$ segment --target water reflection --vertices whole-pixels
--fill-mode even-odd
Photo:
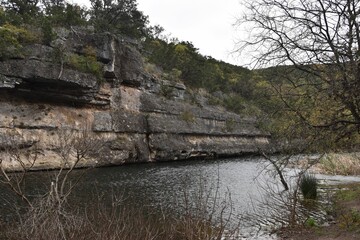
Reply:
[[[123,196],[128,204],[139,206],[149,206],[155,209],[160,208],[164,208],[173,209],[176,202],[182,201],[184,192],[190,193],[198,191],[200,186],[219,190],[219,196],[224,196],[230,192],[235,214],[240,214],[252,209],[254,204],[260,199],[259,183],[267,183],[271,181],[278,182],[278,179],[265,174],[264,167],[265,165],[262,158],[238,158],[223,160],[174,162],[130,165],[117,167],[100,168],[84,170],[78,170],[74,172],[74,178],[84,174],[81,181],[74,190],[68,204],[79,206],[86,206],[95,202],[99,199],[105,203],[111,202],[113,196]],[[30,173],[26,182],[26,187],[27,193],[34,196],[44,194],[48,191],[50,184],[56,172],[51,171],[49,172],[38,172]],[[12,208],[14,201],[20,201],[12,193],[0,186],[1,210],[0,217],[8,216],[13,212]],[[290,169],[288,175],[292,175],[296,172]],[[318,176],[324,178],[324,176]]]
[[[185,190],[190,192],[198,190],[199,186],[204,185],[209,188],[218,188],[220,195],[223,196],[226,192],[230,192],[234,207],[238,213],[248,209],[250,202],[250,196],[255,197],[259,195],[255,179],[262,167],[260,158],[240,158],[227,160],[209,161],[194,161],[130,165],[117,167],[99,168],[87,170],[76,170],[75,175],[82,175],[83,171],[87,171],[80,183],[74,190],[70,203],[91,204],[94,196],[100,196],[103,201],[108,201],[112,195],[123,195],[127,200],[133,204],[141,206],[165,207],[173,207],[171,204],[182,199]],[[40,195],[47,192],[50,182],[54,177],[55,172],[36,172],[30,174],[27,179],[26,186],[27,192],[33,195]],[[9,203],[13,197],[8,191],[1,189],[0,195],[3,200],[3,207],[10,207]]]
[[[233,200],[238,211],[246,209],[249,202],[249,195],[254,196],[258,195],[258,190],[256,186],[256,177],[261,169],[260,159],[231,159],[233,160],[188,162],[131,166],[127,166],[123,168],[119,168],[97,169],[94,173],[98,186],[102,189],[115,189],[123,191],[128,197],[141,204],[146,204],[151,205],[165,202],[173,198],[180,198],[185,189],[191,191],[196,191],[199,186],[205,185],[210,188],[218,187],[222,195],[227,191],[231,193]],[[87,178],[90,183],[93,179]]]

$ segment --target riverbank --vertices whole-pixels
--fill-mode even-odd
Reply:
[[[261,162],[261,158],[252,158],[248,157],[239,159],[225,159],[221,161],[209,160],[170,162],[159,164],[131,164],[118,167],[97,168],[78,170],[74,170],[69,178],[72,183],[76,182],[78,177],[82,176],[79,182],[68,197],[68,203],[64,207],[74,207],[74,211],[66,208],[66,214],[77,217],[78,225],[70,225],[66,233],[76,234],[75,239],[110,239],[112,236],[102,235],[94,236],[93,232],[101,234],[108,226],[112,233],[125,237],[116,239],[148,239],[140,234],[145,234],[147,230],[151,239],[217,239],[220,234],[233,235],[236,240],[236,231],[243,233],[236,223],[242,223],[241,215],[250,203],[249,194],[255,199],[261,198],[254,182],[254,178],[258,175]],[[15,231],[13,239],[24,239],[16,233],[26,233],[26,230],[20,231],[16,222],[7,221],[14,213],[13,203],[18,199],[7,192],[3,184],[0,188],[0,199],[4,199],[0,208],[0,218],[4,219],[0,234],[4,234],[6,224],[11,234]],[[29,172],[26,176],[26,188],[29,195],[42,197],[49,192],[50,181],[56,172]],[[124,202],[116,201],[117,211],[112,211],[114,204],[113,200],[124,199]],[[126,237],[126,233],[133,234],[139,233],[139,237],[133,236]],[[26,237],[34,236],[32,239],[41,239],[33,234]],[[205,238],[206,234],[211,234],[212,237]],[[194,211],[192,207],[196,207],[200,211]],[[208,211],[212,209],[216,211],[212,214]],[[2,239],[12,239],[4,235]],[[117,229],[124,229],[124,232],[118,232]],[[24,221],[29,218],[23,214]],[[55,237],[43,239],[62,239]],[[46,223],[56,222],[47,220]],[[107,223],[113,223],[110,227]],[[94,212],[92,207],[95,203]],[[102,208],[106,208],[104,213]],[[52,227],[47,227],[44,231]]]
[[[333,184],[341,177],[348,176],[345,178],[360,176],[360,153],[354,152],[352,153],[330,153],[321,155],[305,156],[297,156],[291,167],[297,169],[307,169],[307,171],[318,176],[330,175],[335,180],[331,183],[325,183],[322,187],[325,195],[329,197],[330,205],[326,210],[328,221],[321,225],[314,222],[310,221],[296,229],[281,229],[278,234],[280,239],[299,240],[333,240],[338,239],[345,240],[360,239],[360,183],[347,180],[347,182]]]
[[[351,240],[360,239],[360,183],[349,183],[335,186],[336,192],[331,196],[332,206],[326,210],[329,216],[330,221],[322,225],[319,225],[315,222],[308,222],[305,226],[293,229],[281,229],[278,233],[279,239],[296,240]],[[330,193],[334,187],[333,185],[330,190],[329,187],[327,194],[331,194]]]
[[[360,175],[360,152],[351,152],[347,153],[329,153],[318,155],[301,155],[295,156],[290,163],[289,167],[293,168],[308,169],[309,172],[315,174],[337,175],[348,176],[353,176]]]
[[[127,212],[117,216],[125,219],[116,220],[117,224],[129,223],[130,228],[136,225],[141,227],[141,231],[145,228],[152,229],[156,232],[162,232],[166,226],[167,231],[187,224],[191,225],[188,219],[172,218],[186,215],[177,215],[172,213],[181,213],[184,209],[183,203],[189,203],[193,207],[193,200],[205,195],[205,199],[210,200],[210,192],[214,193],[220,203],[228,203],[234,217],[229,220],[230,228],[240,220],[239,239],[260,239],[251,232],[248,232],[244,222],[249,218],[243,218],[245,212],[256,207],[265,207],[261,203],[263,192],[258,188],[259,184],[277,180],[266,174],[264,170],[266,159],[258,157],[246,158],[217,160],[200,160],[194,161],[164,162],[160,164],[130,164],[119,167],[97,168],[78,170],[73,171],[71,181],[82,175],[81,180],[69,197],[70,206],[76,206],[77,211],[81,205],[88,208],[99,201],[110,211],[113,205],[113,199],[109,196],[123,196]],[[53,178],[55,172],[27,172],[26,189],[31,196],[42,196],[49,191],[50,181],[47,185],[43,185]],[[298,229],[279,232],[279,238],[275,238],[275,234],[270,235],[275,239],[280,240],[283,235],[287,239],[298,239],[292,237],[311,236],[303,239],[318,239],[317,231],[324,228],[314,226],[302,229],[303,233]],[[12,204],[15,200],[9,196],[6,191],[0,188],[0,198],[4,199],[3,204],[0,209],[3,218],[12,213]],[[148,213],[157,212],[163,213],[164,209],[171,212],[163,219],[164,215],[150,217],[150,223],[147,222]],[[98,212],[94,211],[94,222],[83,221],[90,229],[94,223],[99,223]],[[191,193],[197,195],[187,201],[183,198]],[[83,215],[88,216],[89,212],[78,216],[77,220],[84,220]],[[132,222],[124,216],[136,216]],[[136,210],[144,209],[140,213],[131,211],[135,208]],[[268,234],[261,239],[270,239]],[[268,205],[269,209],[273,209],[275,205]],[[215,234],[220,230],[215,226]],[[261,219],[266,220],[261,212]],[[256,232],[259,225],[255,224]],[[222,205],[215,209],[222,209]],[[349,176],[345,179],[354,179]],[[104,218],[113,217],[105,215]],[[213,201],[209,206],[213,207]],[[153,218],[160,220],[155,222]],[[197,217],[191,220],[196,221]],[[263,173],[260,178],[259,173]],[[226,193],[231,193],[231,197]],[[97,232],[103,230],[99,228]],[[265,220],[264,224],[269,223]],[[329,234],[324,236],[333,236]],[[209,218],[201,218],[205,220]]]

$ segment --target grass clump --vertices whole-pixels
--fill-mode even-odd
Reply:
[[[228,132],[232,132],[235,128],[236,123],[234,119],[230,118],[231,119],[226,119],[225,124],[225,130]]]
[[[162,83],[160,87],[160,94],[166,98],[167,99],[171,99],[172,95],[173,97],[174,88],[168,85]]]
[[[83,49],[84,55],[80,55],[72,53],[66,56],[65,63],[70,67],[83,72],[94,74],[98,79],[102,79],[102,68],[101,64],[97,61],[96,57],[96,53],[94,48],[90,46],[87,46]]]
[[[182,72],[179,70],[175,68],[173,68],[170,72],[166,73],[164,73],[162,74],[164,79],[168,80],[172,82],[180,82]]]
[[[314,218],[310,217],[305,221],[305,225],[309,227],[313,227],[317,226],[316,220]]]
[[[180,118],[184,121],[189,122],[187,123],[191,123],[195,122],[195,118],[194,114],[190,111],[185,111],[180,114]]]
[[[309,200],[315,200],[317,197],[317,188],[318,186],[316,178],[314,175],[306,174],[304,175],[303,175],[300,181],[300,189],[303,195],[304,199]]]

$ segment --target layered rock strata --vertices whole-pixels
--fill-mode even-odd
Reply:
[[[28,165],[34,163],[33,169],[47,169],[70,165],[80,157],[81,161],[77,166],[96,166],[117,165],[132,162],[144,162],[238,156],[249,153],[256,153],[261,149],[267,149],[269,142],[269,135],[259,130],[255,118],[243,117],[214,107],[193,105],[183,99],[187,90],[183,84],[160,80],[144,72],[142,57],[136,49],[136,44],[109,34],[96,34],[89,31],[81,31],[58,29],[57,34],[58,38],[48,46],[37,44],[26,46],[23,55],[0,61],[0,158],[4,167],[16,170],[21,169],[19,158]],[[88,57],[85,49],[93,48],[97,63],[102,69],[100,77],[93,73],[76,67],[67,62],[69,55]],[[169,91],[165,98],[161,93],[164,87]]]

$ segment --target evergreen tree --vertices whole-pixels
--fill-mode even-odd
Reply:
[[[138,38],[146,35],[146,25],[148,22],[148,18],[142,12],[137,9],[137,4],[135,0],[119,0],[115,1],[111,0],[91,0],[92,7],[90,13],[92,23],[98,31],[109,31],[126,35],[132,37]]]
[[[1,5],[4,9],[6,14],[6,19],[3,20],[12,24],[18,25],[22,23],[30,23],[32,19],[38,15],[40,11],[39,4],[40,6],[40,0],[1,0]]]

